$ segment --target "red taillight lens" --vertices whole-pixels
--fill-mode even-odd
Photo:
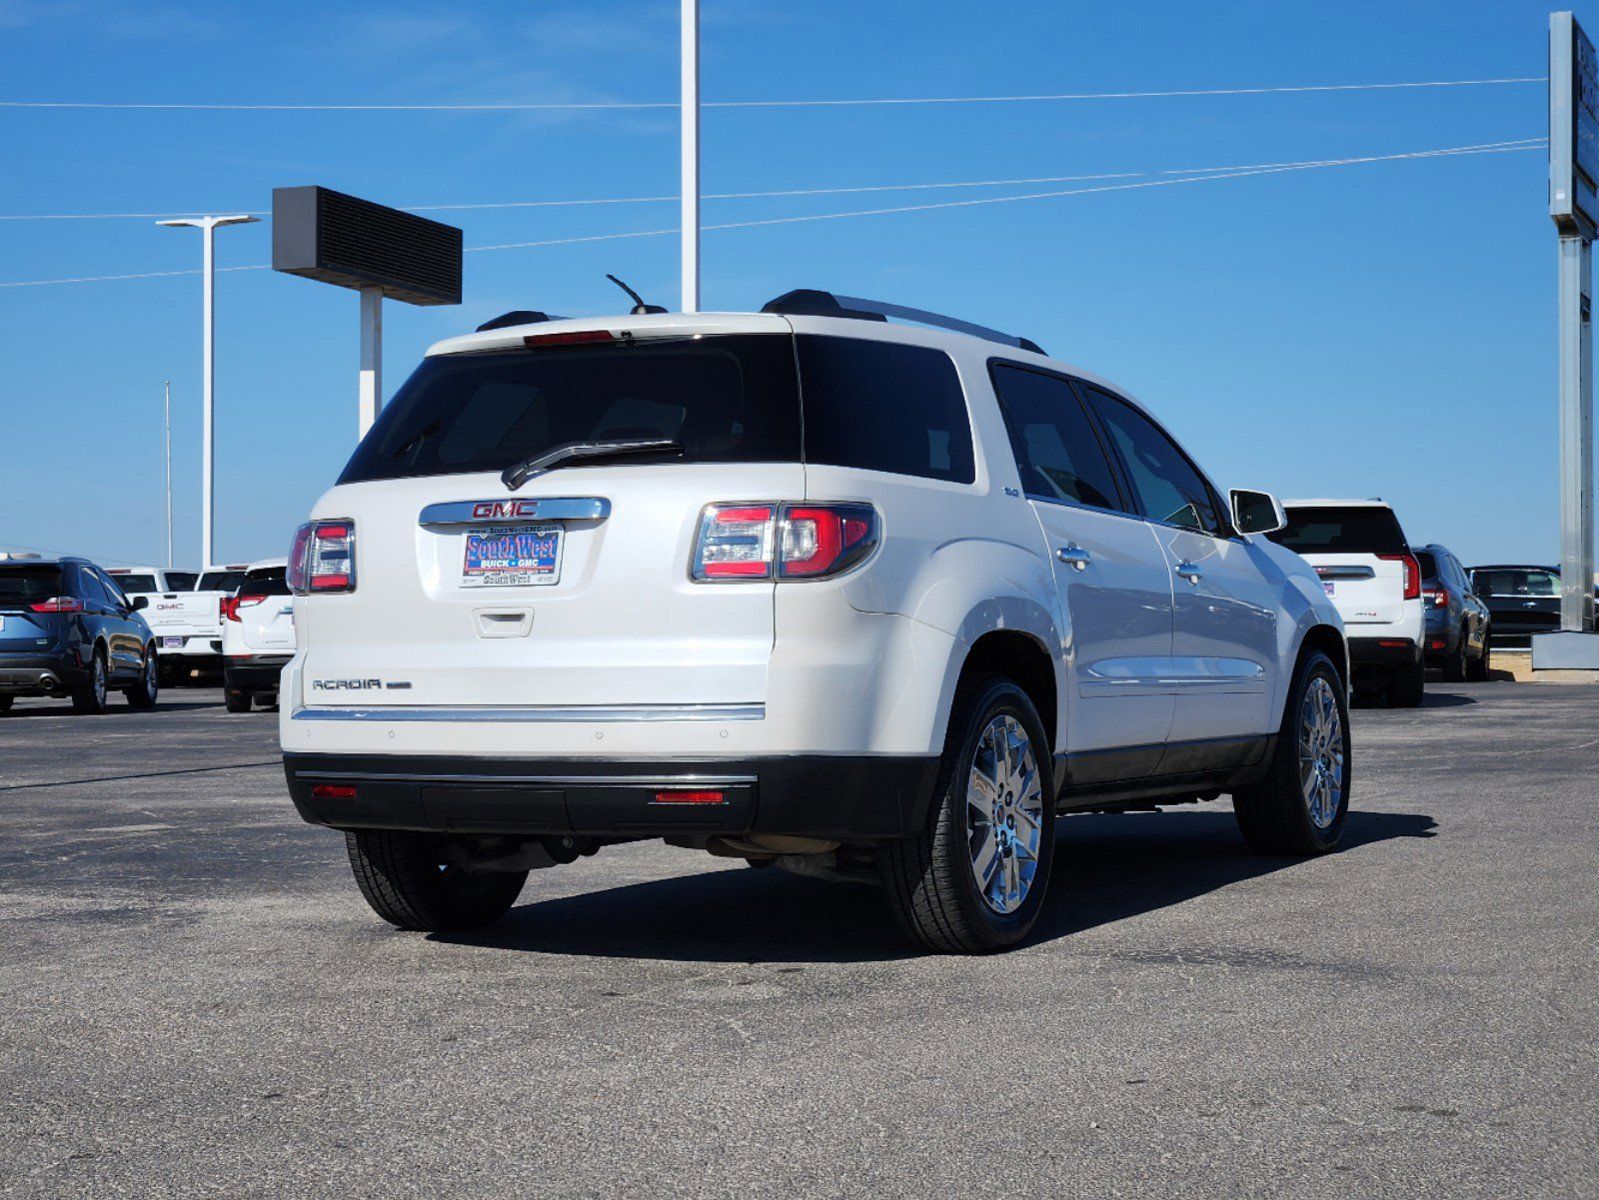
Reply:
[[[77,598],[66,596],[58,596],[29,605],[32,611],[42,613],[78,613],[83,611],[82,603]]]
[[[526,336],[523,340],[526,348],[531,349],[577,345],[611,343],[617,340],[610,332],[603,330],[580,331]]]
[[[355,590],[355,529],[353,521],[346,519],[310,521],[300,526],[295,533],[287,563],[286,578],[292,593],[300,595],[316,592],[347,592]]]
[[[1448,594],[1443,591],[1429,589],[1423,593],[1424,605],[1437,608],[1446,608],[1448,604]]]
[[[311,787],[311,796],[316,799],[354,799],[357,793],[354,785],[338,785],[316,784]]]
[[[880,520],[873,506],[861,504],[811,504],[798,502],[781,504],[759,503],[709,504],[703,512],[690,576],[697,581],[742,581],[778,578],[791,579],[828,577],[849,569],[869,554],[879,540]]]
[[[1376,556],[1383,560],[1403,563],[1404,575],[1403,600],[1419,599],[1421,592],[1421,573],[1419,563],[1413,554],[1380,554]]]
[[[238,612],[239,599],[236,595],[221,598],[219,606],[221,618],[228,621],[239,622],[240,618]]]
[[[725,795],[722,791],[706,790],[670,790],[655,792],[654,803],[661,804],[714,805],[725,804]]]

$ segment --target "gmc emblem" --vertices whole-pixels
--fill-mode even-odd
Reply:
[[[473,503],[472,516],[475,519],[503,519],[525,517],[536,517],[539,503],[535,500],[515,499],[499,501],[485,501]]]

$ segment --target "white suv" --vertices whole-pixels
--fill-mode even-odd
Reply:
[[[797,291],[752,314],[654,315],[547,321],[526,313],[432,347],[297,534],[289,562],[300,647],[282,676],[280,731],[290,792],[304,819],[345,831],[355,877],[374,910],[402,929],[484,926],[512,906],[530,870],[648,837],[818,876],[879,881],[901,926],[930,949],[974,953],[1017,943],[1037,919],[1052,865],[1056,813],[1203,800],[1230,791],[1245,838],[1263,852],[1313,854],[1333,848],[1345,823],[1350,779],[1345,646],[1339,616],[1305,561],[1257,535],[1281,524],[1281,506],[1265,493],[1234,492],[1230,507],[1162,428],[1112,384],[1048,358],[1032,343],[926,313]],[[961,331],[889,325],[883,312]]]
[[[1421,568],[1392,509],[1383,501],[1322,499],[1287,501],[1285,527],[1270,534],[1272,540],[1299,553],[1312,565],[1345,624],[1355,686],[1361,690],[1382,690],[1391,704],[1409,707],[1420,705],[1424,692],[1424,615]]]
[[[277,698],[281,670],[295,652],[296,642],[293,603],[286,579],[285,558],[258,561],[246,568],[235,592],[221,601],[223,624],[224,699],[226,710],[235,713],[248,712],[255,700],[271,705]]]

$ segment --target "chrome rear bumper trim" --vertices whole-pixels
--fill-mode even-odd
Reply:
[[[693,721],[698,722],[759,721],[765,718],[765,703],[697,704],[642,706],[521,706],[507,707],[453,706],[301,707],[291,714],[292,721],[450,722],[525,723],[601,723]]]

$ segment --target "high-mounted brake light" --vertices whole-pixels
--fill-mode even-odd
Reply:
[[[84,611],[82,603],[78,599],[68,596],[57,596],[29,605],[32,611],[42,613],[76,613]]]
[[[1408,600],[1421,598],[1420,578],[1421,574],[1419,563],[1414,554],[1408,552],[1403,554],[1378,554],[1378,558],[1387,561],[1402,562],[1404,569],[1403,599]]]
[[[575,345],[615,343],[618,339],[607,330],[587,330],[524,336],[523,340],[525,348],[532,349]]]
[[[703,511],[690,576],[700,582],[819,578],[834,576],[853,567],[871,553],[880,538],[880,519],[870,504],[793,503],[725,503],[708,505]]]
[[[296,530],[287,561],[286,578],[291,591],[297,595],[328,592],[350,592],[355,590],[355,529],[353,521],[345,518],[306,522]]]

